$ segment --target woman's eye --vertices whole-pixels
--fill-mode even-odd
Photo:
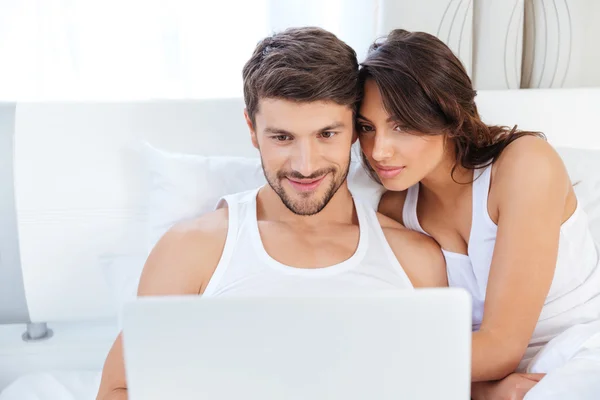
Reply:
[[[361,125],[363,124],[359,125],[359,131],[362,132],[369,132],[373,131],[373,127],[368,125]]]

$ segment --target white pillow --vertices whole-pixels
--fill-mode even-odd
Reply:
[[[136,298],[140,279],[147,257],[143,254],[121,255],[106,255],[101,259],[102,269],[105,281],[110,289],[112,297],[112,302],[117,318],[118,327],[122,328],[122,313],[124,304]]]
[[[148,217],[147,234],[147,247],[148,253],[164,233],[175,223],[212,211],[221,196],[258,187],[266,183],[259,158],[252,158],[196,155],[166,152],[145,144],[143,148],[148,176],[146,192]],[[591,150],[564,148],[557,149],[563,160],[573,181],[578,198],[589,217],[594,238],[600,243],[600,161],[600,150]],[[118,307],[135,296],[142,264],[141,260],[125,258],[113,260],[113,268],[107,268],[111,285],[117,298]],[[353,195],[366,201],[375,209],[384,189],[368,176],[357,157],[354,153],[347,182]]]
[[[594,238],[597,243],[600,243],[600,150],[596,149],[583,149],[562,147],[557,149],[566,167],[574,185],[574,190],[578,199],[589,218],[590,227]]]
[[[147,180],[146,194],[147,200],[147,246],[150,251],[164,233],[175,223],[198,216],[213,210],[217,202],[222,196],[255,188],[266,183],[259,158],[216,156],[203,156],[169,152],[157,149],[146,143],[143,147],[146,164]]]
[[[256,188],[266,183],[259,158],[230,157],[222,156],[204,156],[169,152],[157,149],[146,143],[143,147],[148,175],[147,197],[148,201],[148,223],[147,230],[148,250],[150,250],[162,235],[175,223],[213,210],[219,198],[225,195]],[[590,219],[591,227],[596,241],[600,242],[600,150],[594,150],[570,148],[556,148],[567,168],[575,187],[576,193]],[[365,171],[354,151],[348,178],[349,188],[353,195],[367,202],[375,209],[383,191],[382,187],[371,179]]]
[[[168,229],[175,223],[202,215],[213,210],[220,198],[226,195],[253,189],[266,184],[261,164],[260,158],[231,157],[227,156],[206,156],[168,152],[156,148],[146,143],[143,147],[148,175],[147,188],[147,207],[148,216],[147,235],[148,249],[150,250]],[[349,188],[353,195],[369,203],[372,207],[376,207],[383,188],[371,179],[358,161],[352,160],[348,177]]]
[[[143,143],[141,149],[146,178],[145,193],[147,213],[146,238],[146,257],[158,241],[171,226],[179,222],[196,217],[213,210],[220,198],[226,195],[256,188],[266,184],[259,157],[206,156],[171,152],[158,149],[147,143]],[[114,300],[120,316],[123,304],[135,298],[144,260],[135,257],[115,256],[106,260],[104,270],[109,285],[113,291]],[[353,195],[365,201],[373,208],[377,207],[383,188],[369,177],[364,169],[354,147],[348,178],[349,188]]]

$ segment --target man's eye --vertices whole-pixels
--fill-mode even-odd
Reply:
[[[276,135],[278,136],[274,136],[274,139],[278,141],[285,141],[290,139],[291,138],[287,135]]]
[[[330,131],[321,133],[321,136],[325,138],[330,138],[334,136],[335,136],[336,132],[328,132]]]

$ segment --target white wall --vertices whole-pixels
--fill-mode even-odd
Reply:
[[[520,88],[523,38],[524,0],[503,0],[501,1],[475,1],[473,29],[473,72],[472,77],[475,87],[481,89],[516,89]]]
[[[525,15],[525,42],[523,58],[523,65],[522,88],[547,88],[600,86],[600,45],[596,42],[600,37],[600,3],[596,0],[526,0]]]
[[[600,36],[600,1],[595,0],[380,0],[380,10],[377,28],[378,33],[384,34],[395,28],[427,32],[436,35],[457,54],[469,72],[477,89],[559,88],[564,87],[600,87],[600,46],[596,43]]]

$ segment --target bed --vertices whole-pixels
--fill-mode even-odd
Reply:
[[[262,179],[257,152],[251,145],[242,115],[243,100],[233,99],[123,103],[38,103],[0,104],[0,181],[0,256],[0,400],[94,399],[104,358],[119,330],[121,305],[134,297],[138,277],[148,252],[161,234],[174,222],[209,209],[217,195],[260,183]],[[534,90],[480,91],[477,100],[483,120],[491,124],[518,124],[519,128],[543,131],[562,156],[576,186],[579,198],[590,217],[595,237],[600,242],[600,133],[595,120],[600,110],[600,88]],[[350,189],[366,196],[376,196],[378,188],[364,176],[355,151]]]

